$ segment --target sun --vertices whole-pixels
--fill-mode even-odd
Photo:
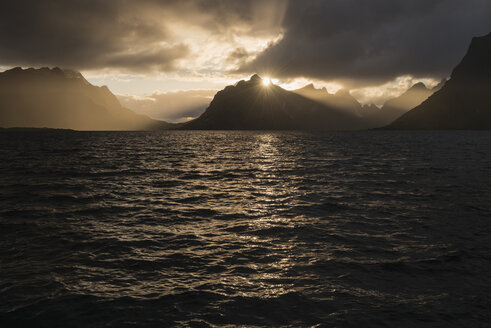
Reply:
[[[262,81],[263,85],[263,86],[267,87],[268,86],[271,84],[271,79],[269,77],[265,77],[265,79],[264,77]]]

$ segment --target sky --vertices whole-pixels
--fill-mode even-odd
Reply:
[[[78,70],[94,85],[106,85],[118,96],[123,105],[156,118],[177,121],[186,120],[202,112],[217,90],[255,73],[273,78],[275,83],[288,89],[295,89],[310,83],[334,92],[342,88],[348,89],[360,102],[382,104],[385,100],[398,95],[413,84],[422,81],[431,87],[450,75],[452,68],[463,58],[472,37],[491,33],[491,1],[486,0],[207,0],[4,0],[0,5],[0,70],[16,66],[29,67],[55,66]]]

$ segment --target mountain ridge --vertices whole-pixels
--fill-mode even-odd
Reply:
[[[491,33],[484,36],[473,38],[463,59],[453,70],[449,80],[444,79],[435,87],[430,89],[420,82],[413,85],[401,95],[385,102],[381,109],[373,105],[362,105],[344,88],[332,95],[324,88],[317,89],[312,83],[291,92],[273,84],[268,84],[257,74],[252,75],[249,80],[241,80],[218,91],[204,113],[192,120],[185,123],[175,124],[154,120],[144,115],[137,114],[123,106],[107,86],[95,86],[88,82],[80,72],[58,68],[26,68],[16,67],[0,73],[0,127],[51,128],[81,130],[147,130],[160,129],[287,130],[355,130],[382,127],[386,129],[491,129],[491,99],[488,95],[491,90]]]
[[[181,129],[207,129],[228,130],[232,129],[245,130],[353,130],[362,128],[362,122],[355,116],[338,108],[330,107],[292,91],[288,91],[274,84],[264,85],[262,78],[255,73],[249,80],[242,80],[225,88],[217,93],[204,113],[197,118],[182,125]]]
[[[114,94],[113,95],[107,86],[100,87],[90,84],[81,73],[70,70],[64,70],[58,67],[51,68],[45,67],[39,69],[15,67],[0,74],[0,127],[55,128],[81,130],[141,130],[171,128],[171,124],[161,121],[154,120],[144,115],[137,114],[121,105]]]
[[[489,94],[491,90],[491,33],[484,36],[473,38],[463,59],[453,70],[450,78],[441,89],[436,92],[421,104],[403,115],[392,123],[383,129],[433,130],[455,130],[466,129],[470,130],[491,129],[491,98]]]
[[[419,105],[443,86],[447,79],[443,79],[438,85],[432,88],[428,88],[423,82],[418,82],[414,84],[407,90],[397,97],[389,99],[385,102],[378,112],[377,112],[370,118],[377,127],[382,127],[391,123],[412,109]]]

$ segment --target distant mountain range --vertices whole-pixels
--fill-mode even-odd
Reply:
[[[323,104],[328,107],[335,108],[351,114],[359,118],[364,116],[363,113],[362,105],[350,94],[348,90],[343,89],[339,90],[336,94],[329,94],[326,88],[316,89],[312,83],[302,88],[291,91],[300,95]]]
[[[381,127],[389,124],[404,114],[424,101],[434,93],[442,88],[446,81],[444,78],[438,85],[433,88],[427,88],[425,84],[421,82],[415,84],[401,95],[385,102],[380,111],[373,113],[371,119],[374,125]]]
[[[306,97],[306,90],[288,91],[276,85],[265,86],[261,77],[254,75],[247,81],[243,80],[218,92],[204,113],[196,119],[184,124],[182,129],[231,129],[276,130],[295,129],[353,130],[362,128],[363,124],[359,117],[335,104],[327,104],[315,98]],[[312,92],[323,92],[312,88]]]
[[[373,105],[363,106],[346,90],[341,90],[334,94],[329,94],[325,88],[317,89],[311,84],[297,90],[289,91],[273,84],[265,86],[261,77],[254,75],[247,81],[241,81],[218,92],[207,109],[200,117],[183,124],[172,124],[162,121],[154,120],[144,115],[140,115],[122,106],[106,86],[98,87],[91,84],[78,72],[57,68],[24,69],[17,67],[0,74],[0,127],[54,128],[59,129],[90,130],[142,130],[165,129],[251,129],[261,130],[268,129],[283,130],[287,129],[300,130],[310,129],[317,130],[356,130],[382,126],[389,122],[386,117],[394,118],[411,108],[407,99],[420,99],[414,94],[423,94],[427,97],[431,91],[423,85],[416,85],[394,101],[395,105],[380,109]]]
[[[19,67],[0,73],[0,127],[59,128],[81,130],[137,130],[160,129],[172,127],[169,123],[154,120],[144,115],[139,115],[128,109],[121,106],[118,100],[105,86],[101,87],[93,86],[78,72],[56,68],[24,69]]]
[[[182,129],[251,129],[262,130],[266,129],[321,130],[354,130],[374,128],[385,126],[423,101],[440,88],[442,84],[432,89],[428,89],[423,83],[416,84],[400,96],[394,99],[387,101],[381,109],[372,104],[362,106],[348,91],[343,89],[334,94],[330,94],[325,88],[317,89],[311,84],[297,90],[289,91],[275,85],[265,86],[261,77],[256,74],[247,81],[243,80],[218,92],[208,108],[200,117],[182,125]]]
[[[475,130],[480,129],[491,129],[491,33],[485,36],[473,38],[467,53],[461,62],[453,71],[451,77],[442,88],[431,96],[421,104],[403,115],[385,129],[419,130],[459,129]]]
[[[317,89],[311,84],[297,90],[289,91],[273,84],[265,86],[261,77],[254,75],[247,81],[243,80],[218,92],[204,113],[195,119],[183,124],[173,124],[152,119],[144,115],[140,115],[122,106],[106,86],[98,87],[91,84],[78,72],[58,68],[24,69],[17,67],[0,74],[0,127],[54,128],[59,129],[90,130],[143,130],[166,129],[210,129],[231,130],[235,129],[276,130],[357,130],[378,127],[384,125],[410,109],[412,102],[419,103],[433,91],[428,89],[422,84],[415,85],[400,97],[390,101],[381,109],[373,105],[362,106],[347,90],[341,90],[334,94],[329,94],[325,88]]]
[[[400,96],[386,102],[381,109],[374,105],[361,105],[346,89],[330,95],[325,88],[317,89],[311,84],[298,90],[288,91],[274,84],[266,85],[260,76],[254,74],[248,81],[242,80],[218,92],[204,113],[197,118],[182,124],[172,124],[137,114],[121,105],[107,87],[98,87],[91,84],[78,72],[56,68],[26,69],[16,68],[0,73],[0,127],[56,128],[82,130],[140,130],[163,129],[210,129],[231,130],[235,129],[274,130],[353,130],[383,127],[387,129],[491,129],[491,34],[473,39],[467,53],[460,64],[455,68],[449,81],[444,80],[433,89],[429,89],[422,83],[417,83]]]

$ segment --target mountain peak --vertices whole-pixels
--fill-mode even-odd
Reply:
[[[11,72],[21,72],[23,71],[22,67],[16,66],[18,67],[11,68],[13,69],[9,69],[5,71],[4,72],[4,73]]]
[[[410,89],[415,90],[427,90],[427,89],[426,85],[422,82],[418,82],[416,83],[412,86],[411,87]]]
[[[488,94],[491,89],[491,33],[485,36],[473,38],[466,54],[462,60],[454,69],[450,79],[444,83],[440,90],[427,99],[421,104],[403,115],[386,128],[391,129],[491,129],[491,99]]]
[[[137,114],[121,106],[117,99],[107,87],[99,87],[91,84],[78,72],[70,70],[65,70],[58,67],[27,68],[16,67],[0,74],[0,116],[2,120],[0,124],[4,127],[20,126],[25,127],[38,127],[63,128],[85,130],[138,130],[165,127],[168,123],[155,121],[145,116]]]
[[[262,82],[263,79],[257,74],[253,74],[255,75],[252,75],[249,81],[254,82]]]
[[[299,89],[298,89],[294,91],[298,93],[307,92],[318,92],[323,90],[321,89],[316,89],[312,82],[311,84],[306,85],[303,87]]]
[[[488,35],[473,38],[466,54],[460,63],[453,71],[451,75],[451,79],[462,79],[478,81],[483,79],[487,81],[491,78],[491,61],[489,60],[491,57],[491,33],[487,34]]]
[[[361,123],[358,117],[352,113],[341,108],[336,101],[329,102],[331,97],[320,89],[316,89],[309,86],[303,87],[310,90],[301,90],[289,91],[277,86],[267,88],[257,87],[258,83],[264,81],[256,73],[247,81],[241,80],[233,86],[229,86],[216,94],[206,111],[199,117],[183,125],[183,129],[242,129],[265,130],[320,130],[350,130],[360,128]],[[328,102],[323,102],[326,97]]]
[[[58,67],[48,68],[50,67],[32,68],[28,68],[24,69],[21,67],[14,67],[14,68],[7,70],[0,74],[11,77],[16,77],[14,76],[21,77],[48,77],[53,76],[67,78],[73,78],[80,79],[88,83],[79,72],[65,69],[62,69]]]
[[[339,90],[334,94],[337,96],[348,97],[352,97],[350,91],[347,89],[343,88]]]
[[[66,78],[73,79],[81,80],[84,84],[89,84],[89,83],[83,76],[80,72],[74,70],[68,69],[61,69],[61,70]]]

